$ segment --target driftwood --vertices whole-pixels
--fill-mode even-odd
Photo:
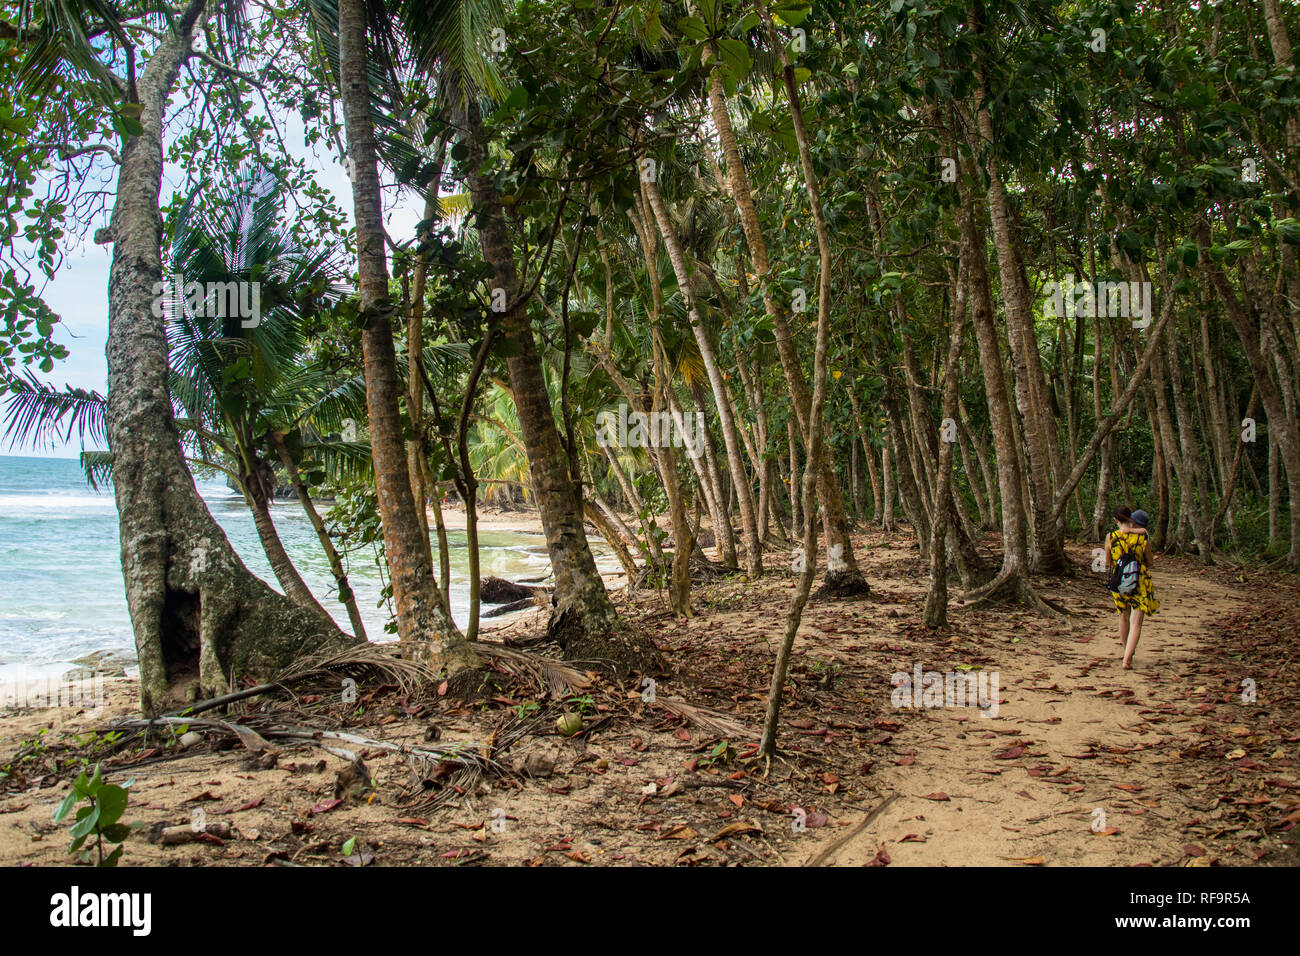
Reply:
[[[229,840],[232,835],[231,824],[218,822],[205,825],[197,829],[193,825],[185,824],[164,828],[161,832],[160,843],[165,846],[170,846],[203,841],[205,837],[215,837],[222,840]]]
[[[551,588],[519,584],[494,576],[488,576],[480,583],[480,599],[483,603],[494,604],[505,604],[528,600],[534,600],[541,595],[550,594]]]
[[[518,611],[539,607],[536,599],[530,597],[509,603],[500,605],[482,613],[481,617],[488,618],[501,616]]]

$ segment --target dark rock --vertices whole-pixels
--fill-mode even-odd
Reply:
[[[490,576],[482,580],[480,587],[480,598],[482,602],[493,604],[504,604],[533,598],[536,592],[535,588],[518,584],[494,576]]]

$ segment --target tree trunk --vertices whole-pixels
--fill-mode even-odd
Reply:
[[[772,297],[768,280],[771,270],[769,254],[761,229],[748,178],[727,109],[721,78],[715,73],[709,81],[709,101],[727,172],[727,181],[736,204],[755,273],[763,280],[765,312],[771,317],[778,353],[791,395],[798,434],[807,441],[810,430],[808,419],[811,399],[790,326],[784,310]],[[809,468],[819,475],[818,496],[831,532],[829,547],[840,549],[838,563],[843,566],[827,578],[826,585],[841,593],[863,593],[868,586],[856,564],[838,480],[823,450],[823,459],[808,458]],[[801,116],[795,122],[796,139],[801,139],[801,158],[807,147]],[[797,99],[792,101],[792,115],[798,112]],[[815,215],[820,215],[820,205],[814,201]],[[798,489],[791,488],[792,498],[799,495]]]
[[[272,475],[267,465],[254,455],[252,465],[241,460],[239,482],[252,515],[261,545],[275,576],[286,596],[299,605],[316,613],[332,623],[332,619],[315,597],[293,564],[276,530],[270,509]]]
[[[153,315],[154,288],[161,280],[159,192],[162,172],[162,120],[165,104],[205,16],[205,0],[194,0],[174,19],[137,82],[143,132],[124,143],[111,222],[114,244],[109,281],[107,433],[113,457],[114,494],[119,514],[124,584],[140,667],[141,709],[147,714],[166,709],[174,696],[211,696],[226,691],[235,680],[268,680],[298,657],[340,650],[356,640],[275,591],[247,571],[201,499],[186,465],[174,420],[168,385],[168,358],[162,318]]]
[[[933,628],[947,626],[947,565],[946,542],[949,512],[947,503],[951,493],[955,435],[952,440],[941,440],[939,444],[935,496],[939,506],[935,510],[930,549],[930,580],[923,610],[922,621],[925,626]],[[966,290],[964,274],[957,279],[944,384],[943,416],[955,422],[957,417],[957,399],[959,392],[959,377],[958,372],[966,312]]]
[[[1013,414],[1002,357],[987,268],[984,236],[977,227],[977,207],[971,186],[963,181],[960,188],[962,205],[958,211],[961,236],[961,258],[967,264],[969,280],[968,307],[973,317],[993,434],[1002,516],[1003,560],[1001,569],[989,583],[965,595],[963,599],[975,603],[993,601],[1003,597],[1033,605],[1041,604],[1029,583],[1028,537],[1024,507],[1025,498],[1020,465],[1016,450]]]
[[[1027,474],[1036,535],[1035,569],[1047,572],[1060,572],[1068,566],[1064,550],[1064,526],[1061,520],[1052,517],[1052,475],[1054,424],[1046,394],[1046,383],[1037,346],[1028,286],[1012,232],[1009,205],[998,162],[990,152],[987,162],[989,181],[987,192],[1005,308],[1006,321],[1014,359],[1017,402],[1021,411],[1028,467]],[[976,112],[984,148],[993,149],[994,135],[987,107],[981,105]]]
[[[366,640],[366,634],[354,593],[351,588],[340,554],[335,547],[324,522],[311,499],[308,488],[302,477],[296,462],[282,434],[272,430],[270,437],[291,484],[305,513],[313,527],[328,561],[338,589],[338,600],[345,605],[354,634],[358,639]]]
[[[526,303],[519,300],[520,290],[513,247],[500,198],[488,166],[488,152],[477,104],[470,99],[463,113],[467,176],[483,254],[493,271],[492,288],[506,301],[505,311],[496,315],[503,338],[511,344],[507,367],[532,481],[556,582],[555,601],[548,624],[548,633],[564,650],[567,659],[589,661],[595,666],[616,674],[648,668],[655,658],[654,647],[619,619],[599,575],[587,540],[578,492],[570,477],[567,457],[558,433]]]
[[[735,419],[710,338],[700,318],[684,253],[668,211],[655,182],[643,183],[642,187],[658,226],[686,306],[691,328],[713,391],[720,418],[729,465],[736,488],[742,524],[742,534],[746,556],[746,572],[753,579],[762,574],[762,549],[751,486],[745,474]]]
[[[467,688],[479,666],[479,659],[454,624],[432,574],[430,549],[413,495],[399,408],[402,386],[398,377],[391,319],[393,304],[389,295],[382,202],[373,119],[371,114],[366,49],[366,14],[364,0],[341,0],[339,7],[339,78],[357,237],[360,305],[365,324],[362,339],[369,430],[385,549],[403,652],[445,671],[456,686]]]

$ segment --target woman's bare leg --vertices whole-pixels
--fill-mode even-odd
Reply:
[[[1145,612],[1140,608],[1133,608],[1132,613],[1132,621],[1125,650],[1123,665],[1125,669],[1129,669],[1139,641]]]
[[[1131,608],[1125,608],[1119,611],[1119,637],[1122,649],[1127,646],[1127,641],[1130,628],[1130,616]]]

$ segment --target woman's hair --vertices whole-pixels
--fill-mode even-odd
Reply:
[[[1130,522],[1132,514],[1132,510],[1130,506],[1126,505],[1120,505],[1114,510],[1113,515],[1116,520],[1126,523]]]

